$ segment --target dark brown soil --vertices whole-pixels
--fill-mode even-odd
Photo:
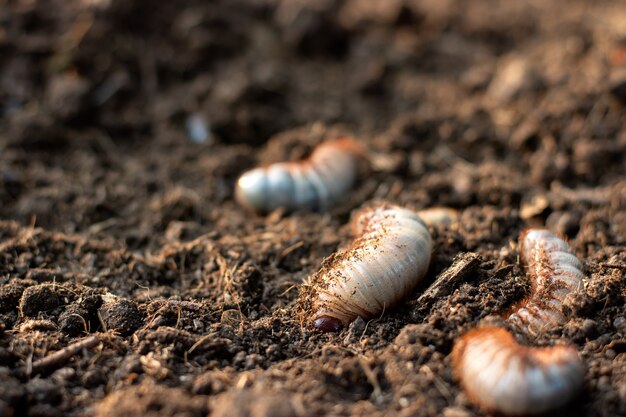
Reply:
[[[481,414],[460,390],[451,372],[449,355],[455,338],[489,315],[493,319],[527,295],[530,285],[518,261],[517,236],[524,227],[544,225],[567,237],[584,264],[587,281],[584,293],[567,304],[572,320],[561,330],[527,342],[541,345],[566,340],[578,347],[587,365],[584,392],[557,416],[626,416],[626,6],[622,1],[534,0],[521,2],[444,0],[297,0],[148,1],[144,0],[14,0],[0,6],[0,416],[297,416],[334,415],[471,417]],[[427,281],[399,307],[368,323],[359,320],[338,334],[316,333],[294,314],[300,287],[328,255],[351,242],[347,224],[351,211],[376,198],[418,209],[438,205],[456,207],[463,213],[459,227],[433,229],[436,248]],[[263,217],[249,214],[233,201],[233,186],[239,173],[258,164],[303,157],[321,140],[344,133],[354,135],[366,145],[373,169],[350,195],[328,212],[275,212]],[[96,333],[102,342],[63,359],[49,355],[86,337]],[[416,300],[438,276],[450,285]]]

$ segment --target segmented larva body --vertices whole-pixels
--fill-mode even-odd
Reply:
[[[306,208],[314,210],[328,207],[351,189],[356,181],[359,165],[363,159],[364,151],[363,147],[354,140],[349,138],[340,139],[327,141],[317,146],[308,159],[296,162],[283,162],[253,169],[243,174],[239,179],[236,186],[235,197],[240,204],[257,212],[268,212],[281,207],[290,210],[301,208]]]
[[[508,320],[522,330],[535,334],[552,329],[565,323],[566,319],[562,311],[563,302],[567,295],[583,288],[583,279],[582,264],[576,257],[567,243],[556,235],[546,230],[538,229],[531,229],[522,233],[520,237],[520,256],[527,267],[531,282],[531,294],[516,311],[509,316]]]
[[[456,342],[452,352],[452,360],[455,374],[470,399],[486,411],[503,413],[509,415],[525,415],[542,413],[559,407],[570,401],[582,386],[584,377],[584,367],[576,349],[570,346],[560,345],[539,348],[527,347],[518,344],[510,332],[504,329],[496,327],[472,329]]]
[[[356,238],[348,249],[334,254],[324,261],[322,268],[311,279],[313,291],[311,306],[314,327],[323,331],[337,331],[351,322],[358,316],[365,318],[376,317],[410,293],[428,270],[432,247],[432,242],[428,229],[421,219],[411,210],[389,205],[383,205],[362,210],[353,217],[352,230]]]
[[[458,210],[447,207],[433,207],[431,208],[424,209],[417,211],[417,215],[428,225],[442,225],[449,226],[458,222],[460,216]]]

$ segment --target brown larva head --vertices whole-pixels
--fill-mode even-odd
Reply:
[[[334,317],[324,315],[317,318],[313,321],[313,327],[323,332],[336,332],[340,331],[343,326],[342,322],[338,319]]]
[[[329,293],[330,282],[339,279],[343,279],[342,274],[337,271],[342,262],[345,257],[345,251],[339,251],[332,254],[323,260],[321,269],[314,274],[307,280],[307,284],[301,288],[300,295],[297,303],[299,314],[303,321],[306,325],[325,332],[336,332],[347,326],[355,319],[358,314],[353,311],[348,304]],[[351,248],[356,244],[353,242]]]
[[[324,332],[336,332],[340,330],[344,327],[344,323],[340,319],[327,314],[319,314],[322,309],[318,295],[318,289],[324,286],[323,278],[319,272],[311,277],[302,285],[295,309],[296,314],[299,318],[302,325],[308,327],[310,326],[317,330]],[[333,262],[327,258],[324,262]]]

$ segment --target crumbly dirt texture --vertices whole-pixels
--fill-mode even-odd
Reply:
[[[517,235],[528,226],[545,226],[566,237],[584,266],[586,290],[565,302],[570,320],[560,329],[522,342],[538,345],[572,342],[586,363],[584,390],[573,403],[551,416],[626,416],[626,4],[620,1],[534,0],[520,2],[444,0],[297,0],[136,1],[120,0],[15,0],[0,5],[0,415],[5,416],[403,416],[469,417],[483,415],[460,389],[452,374],[450,352],[457,337],[484,321],[504,323],[498,316],[529,294],[530,285],[519,259]],[[431,267],[422,285],[382,317],[355,323],[337,334],[316,333],[295,312],[300,289],[328,255],[352,242],[347,225],[351,212],[376,199],[416,209],[448,205],[462,212],[458,226],[432,228],[435,247]],[[233,202],[234,183],[242,171],[263,164],[306,157],[322,140],[353,135],[365,145],[372,168],[353,191],[329,211],[253,215]]]

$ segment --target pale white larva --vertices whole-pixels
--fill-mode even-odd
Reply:
[[[562,311],[563,302],[568,294],[583,289],[583,278],[582,265],[566,242],[548,230],[538,229],[530,229],[522,233],[520,240],[520,255],[527,268],[531,281],[531,292],[529,297],[523,301],[507,319],[521,330],[534,334],[550,330],[565,323],[566,319]]]
[[[434,226],[438,225],[449,226],[458,223],[459,218],[460,216],[459,212],[455,209],[447,207],[434,207],[430,208],[424,209],[417,211],[417,215],[429,226]]]
[[[432,242],[428,229],[420,218],[413,211],[395,206],[384,204],[376,207],[363,209],[353,217],[352,225],[353,233],[357,237],[347,249],[336,253],[324,261],[321,269],[311,278],[311,285],[305,288],[301,301],[306,305],[314,327],[323,331],[337,331],[351,322],[358,316],[369,318],[378,316],[384,311],[409,294],[428,270],[432,247]]]
[[[305,208],[314,210],[328,207],[338,200],[351,189],[356,181],[359,168],[364,156],[364,148],[352,138],[339,139],[327,141],[317,146],[308,159],[296,162],[285,162],[277,163],[264,167],[256,168],[245,173],[238,180],[235,192],[235,198],[242,205],[257,212],[269,212],[278,208],[293,210],[300,208]]]
[[[538,348],[521,346],[507,330],[496,327],[472,329],[456,342],[452,354],[452,360],[454,371],[468,397],[485,411],[502,413],[508,415],[523,415],[538,414],[555,409],[569,402],[582,387],[584,376],[584,366],[575,348],[564,345]]]

